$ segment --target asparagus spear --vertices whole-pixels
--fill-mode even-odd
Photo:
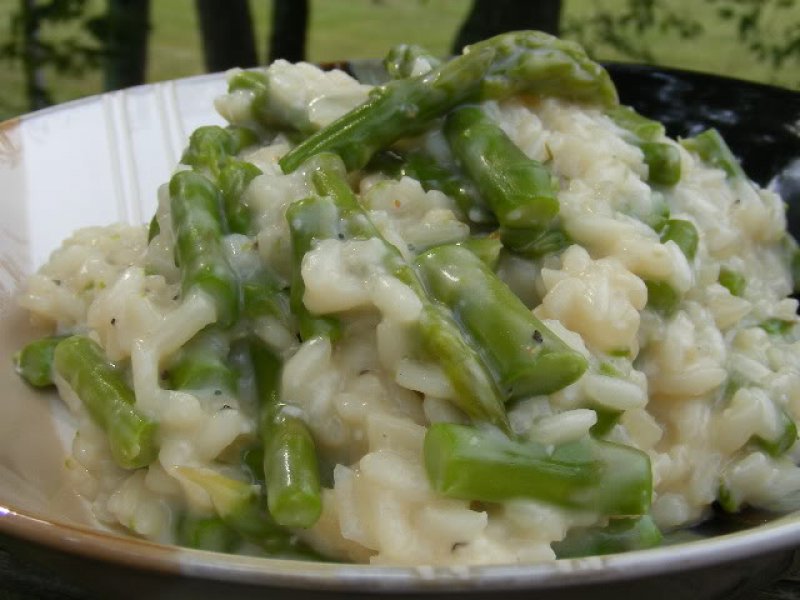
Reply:
[[[244,193],[250,183],[254,178],[262,173],[260,169],[251,163],[234,158],[228,158],[221,168],[218,179],[218,184],[221,191],[228,231],[235,233],[248,234],[254,234],[251,209],[244,199]]]
[[[250,108],[253,119],[267,130],[278,130],[307,133],[316,128],[309,120],[307,107],[294,107],[284,99],[274,93],[270,72],[258,70],[237,71],[228,81],[228,93],[240,90],[248,90],[253,93]]]
[[[475,344],[480,354],[493,371],[503,391],[510,400],[527,396],[552,393],[576,381],[587,368],[587,361],[583,356],[570,348],[546,327],[482,261],[466,249],[455,245],[435,247],[418,256],[416,264],[425,287],[434,298],[450,308]]]
[[[434,56],[424,48],[418,45],[412,44],[400,44],[392,47],[382,63],[391,79],[400,79],[410,77],[413,73],[415,65],[418,59],[422,59],[426,61],[431,68],[436,68],[443,62]]]
[[[218,126],[204,126],[197,129],[191,134],[189,144],[182,157],[181,162],[209,175],[215,179],[219,176],[222,166],[228,158],[236,155],[244,148],[257,142],[257,137],[255,133],[245,128],[232,126],[226,129]]]
[[[530,441],[514,441],[496,432],[448,423],[435,423],[428,428],[424,444],[424,458],[427,474],[434,490],[448,497],[476,501],[501,502],[516,498],[531,498],[569,508],[591,510],[605,516],[630,516],[647,514],[651,501],[652,485],[650,462],[647,454],[627,446],[586,438],[558,446],[552,450]]]
[[[276,524],[262,506],[260,493],[257,487],[244,482],[229,478],[207,469],[201,469],[185,466],[177,466],[176,471],[188,480],[202,487],[209,495],[215,510],[223,523],[251,542],[258,545],[271,556],[286,558],[297,558],[316,559],[320,557],[310,550],[292,534]]]
[[[242,542],[242,537],[217,516],[198,517],[185,513],[180,515],[176,521],[175,528],[176,541],[179,545],[197,549],[230,553],[235,552]]]
[[[181,273],[183,294],[187,294],[193,290],[199,290],[212,297],[217,311],[217,321],[224,326],[231,326],[239,315],[239,286],[237,276],[227,261],[221,244],[222,228],[220,209],[220,193],[207,177],[191,171],[181,171],[173,175],[169,185],[173,229],[176,236],[176,254]]]
[[[629,106],[619,105],[607,111],[608,116],[620,127],[632,133],[637,139],[652,142],[662,137],[665,132],[664,126],[659,122],[643,116]]]
[[[503,245],[497,236],[473,236],[463,241],[454,244],[470,251],[482,261],[490,270],[495,271],[499,260]]]
[[[533,94],[559,97],[609,107],[618,106],[617,92],[609,75],[602,66],[590,59],[583,48],[577,43],[561,39],[539,31],[517,31],[498,35],[467,47],[465,51],[470,55],[490,48],[496,52],[487,77],[481,83],[479,99],[502,99],[517,94]]]
[[[264,316],[271,316],[288,327],[292,327],[292,319],[289,296],[286,286],[271,273],[264,269],[241,281],[242,307],[243,316],[254,319]]]
[[[495,223],[496,219],[487,206],[476,186],[454,165],[450,167],[444,165],[429,153],[422,151],[415,151],[406,156],[406,160],[400,169],[400,175],[406,175],[418,180],[425,190],[433,189],[443,192],[454,200],[466,219],[474,223],[482,225]]]
[[[107,361],[100,346],[89,338],[81,336],[72,336],[60,342],[55,348],[53,365],[55,370],[68,384],[79,398],[93,420],[106,432],[112,455],[116,463],[123,468],[132,469],[148,466],[158,456],[157,423],[140,414],[134,407],[135,400],[133,392],[125,381],[123,374]]]
[[[444,132],[450,148],[462,167],[473,181],[495,215],[502,228],[540,230],[546,228],[559,211],[556,186],[550,172],[540,163],[527,157],[492,120],[487,117],[479,107],[467,106],[453,110],[445,121]]]
[[[475,421],[485,421],[495,424],[504,431],[511,431],[503,405],[503,398],[501,393],[478,353],[465,339],[451,314],[444,307],[425,300],[420,318],[419,329],[423,343],[428,353],[441,367],[456,392],[453,402]]]
[[[311,314],[302,302],[305,289],[301,273],[302,259],[313,247],[316,240],[338,238],[338,217],[336,209],[331,203],[318,197],[313,196],[293,203],[287,208],[286,215],[290,230],[293,261],[292,266],[292,282],[290,290],[290,304],[292,313],[297,319],[301,338],[305,340],[318,336],[322,336],[335,340],[340,336],[340,325],[337,318],[329,316],[316,316]]]
[[[499,233],[503,246],[515,253],[531,259],[535,259],[564,250],[572,243],[571,239],[560,225],[552,225],[546,229],[523,229],[501,228]]]
[[[606,526],[572,529],[564,539],[553,544],[553,548],[558,558],[571,558],[602,555],[651,548],[657,546],[661,543],[663,536],[653,520],[649,515],[636,518],[624,518],[612,519]]]
[[[643,153],[645,163],[648,165],[648,181],[654,184],[668,186],[672,186],[676,184],[680,181],[681,173],[681,165],[680,154],[677,148],[670,144],[659,142],[641,142],[639,146]]]
[[[618,106],[610,109],[607,113],[617,125],[627,130],[632,134],[634,143],[638,145],[643,153],[645,162],[649,167],[648,181],[656,184],[670,186],[674,185],[680,180],[681,170],[680,154],[676,148],[669,144],[656,141],[664,135],[664,128],[662,124],[644,117],[628,106]]]
[[[349,171],[363,167],[375,153],[403,137],[408,137],[425,130],[431,122],[455,106],[475,96],[495,54],[491,49],[482,52],[461,56],[422,76],[392,81],[373,90],[367,101],[313,134],[279,160],[281,167],[285,173],[292,172],[312,156],[321,152],[330,151],[340,155]]]
[[[47,387],[53,384],[53,358],[56,346],[68,336],[53,335],[42,338],[29,343],[13,356],[16,371],[26,382],[35,387]]]
[[[427,129],[430,123],[460,104],[488,98],[503,98],[519,93],[551,94],[612,106],[617,104],[616,91],[606,71],[599,65],[591,61],[579,45],[543,33],[530,31],[503,34],[469,47],[465,53],[418,77],[395,80],[374,89],[367,101],[312,135],[282,158],[280,164],[284,172],[292,172],[312,156],[329,150],[340,155],[349,171],[363,167],[377,151],[387,147],[402,137],[408,137]]]
[[[179,355],[174,363],[169,369],[169,384],[172,389],[191,390],[210,388],[224,392],[231,396],[236,395],[238,389],[237,376],[228,363],[228,346],[227,341],[218,331],[208,330],[199,333],[182,348]]]
[[[683,139],[680,143],[688,150],[696,154],[705,162],[716,168],[722,169],[729,179],[738,179],[747,180],[746,174],[722,137],[717,130],[712,128],[692,138]]]
[[[278,524],[288,527],[310,527],[318,520],[322,509],[321,490],[315,445],[311,434],[303,421],[287,411],[280,397],[280,377],[282,366],[281,361],[260,340],[252,339],[250,346],[259,403],[259,433],[264,449],[263,469],[265,478],[269,512]]]

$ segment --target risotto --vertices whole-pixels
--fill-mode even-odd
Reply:
[[[17,369],[34,386],[55,386],[74,414],[77,431],[66,467],[75,486],[101,521],[156,541],[231,552],[389,564],[439,565],[526,562],[652,547],[665,532],[696,524],[716,510],[792,510],[800,505],[796,423],[800,416],[800,349],[792,268],[797,252],[780,198],[750,181],[715,130],[676,142],[658,124],[619,104],[609,75],[577,46],[537,32],[515,32],[482,42],[444,63],[415,47],[395,47],[385,61],[389,84],[365,86],[344,73],[279,61],[262,70],[228,72],[229,91],[214,104],[230,125],[196,130],[171,180],[160,191],[157,211],[149,227],[116,225],[78,230],[29,281],[20,302],[36,319],[53,324],[54,336],[31,343],[17,355]]]

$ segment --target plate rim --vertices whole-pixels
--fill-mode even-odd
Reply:
[[[798,548],[800,544],[800,511],[795,511],[768,523],[731,533],[649,549],[614,554],[532,563],[458,566],[393,566],[295,560],[238,555],[163,544],[128,535],[55,520],[4,504],[0,506],[0,532],[22,542],[135,570],[241,584],[265,585],[282,588],[345,592],[363,590],[365,585],[382,592],[500,591],[540,590],[632,581],[644,578],[718,566],[741,560]]]

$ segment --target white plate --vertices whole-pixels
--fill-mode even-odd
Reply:
[[[221,74],[140,87],[81,100],[0,124],[0,441],[0,540],[106,597],[169,597],[296,598],[299,589],[304,597],[347,598],[356,590],[371,597],[383,590],[410,595],[470,591],[476,599],[496,596],[551,598],[618,598],[620,594],[658,598],[720,598],[744,584],[754,587],[778,576],[791,562],[794,547],[800,543],[800,515],[791,515],[747,531],[649,551],[544,564],[469,568],[395,568],[296,562],[240,557],[160,546],[108,531],[99,531],[65,479],[63,466],[71,434],[68,416],[54,395],[35,392],[22,383],[11,368],[12,352],[37,335],[13,299],[25,279],[76,228],[115,222],[146,223],[155,208],[156,189],[169,178],[190,133],[196,126],[223,122],[213,111],[212,99],[226,88]]]

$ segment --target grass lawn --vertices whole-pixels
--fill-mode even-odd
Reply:
[[[308,45],[308,60],[319,61],[383,56],[389,47],[402,41],[422,44],[437,54],[445,54],[470,5],[470,0],[313,0]],[[676,8],[684,8],[705,25],[702,38],[687,43],[657,32],[650,34],[649,46],[659,64],[719,73],[792,87],[800,89],[800,76],[792,65],[787,65],[783,72],[773,72],[759,62],[736,41],[732,25],[718,21],[713,3],[688,0],[669,0]],[[156,81],[203,73],[201,46],[193,0],[153,0],[148,80]],[[0,61],[0,120],[26,112],[23,78],[19,64]],[[101,75],[97,72],[88,72],[79,77],[47,72],[46,78],[55,101],[59,102],[102,91]],[[564,0],[564,20],[591,18],[597,8],[612,9],[625,6],[625,0]],[[271,1],[252,2],[258,47],[263,60],[266,50],[270,26]],[[7,39],[10,17],[18,3],[4,0],[0,4],[0,41]],[[622,58],[607,48],[597,47],[597,58],[611,60]],[[779,27],[786,14],[765,15]],[[96,11],[103,10],[103,0],[92,0]]]

